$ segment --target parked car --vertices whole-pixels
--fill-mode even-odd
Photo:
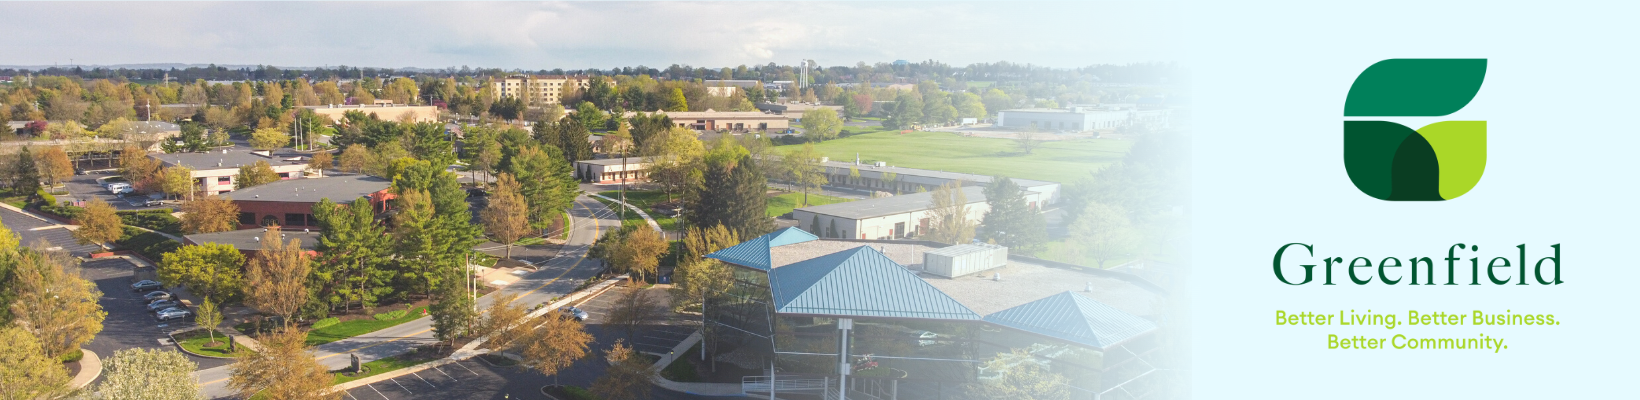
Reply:
[[[107,185],[108,191],[113,194],[117,194],[128,193],[134,191],[134,188],[131,184],[123,182],[115,182]]]
[[[165,321],[184,318],[188,317],[192,315],[191,311],[176,307],[172,307],[156,312],[156,319],[160,321]]]
[[[169,299],[163,300],[156,300],[146,306],[150,312],[156,312],[168,308],[177,307],[181,305],[179,302]]]
[[[163,289],[163,284],[159,282],[151,280],[142,280],[131,285],[133,291],[150,291]]]
[[[174,297],[170,292],[164,291],[155,291],[147,294],[143,296],[144,300],[150,301],[151,302],[157,300],[170,300]]]
[[[582,310],[572,306],[566,306],[559,309],[562,315],[575,319],[576,321],[583,322],[589,317],[588,313]]]

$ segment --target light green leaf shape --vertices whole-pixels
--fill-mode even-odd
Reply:
[[[1449,200],[1459,197],[1471,190],[1480,180],[1485,170],[1487,153],[1486,121],[1443,121],[1424,126],[1416,131],[1428,142],[1435,152],[1439,168],[1439,194],[1444,199]]]

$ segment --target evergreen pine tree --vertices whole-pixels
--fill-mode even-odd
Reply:
[[[27,195],[32,195],[40,189],[40,175],[34,159],[28,146],[24,146],[16,159],[15,170],[17,175],[16,188],[16,193]]]
[[[982,218],[980,229],[980,239],[997,243],[1020,253],[1031,254],[1038,250],[1046,241],[1045,219],[1035,208],[1028,205],[1022,189],[1011,179],[999,176],[994,178],[992,183],[986,186],[984,190],[989,209]]]

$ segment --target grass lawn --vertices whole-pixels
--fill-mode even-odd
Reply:
[[[701,378],[697,372],[696,368],[689,360],[687,356],[676,359],[662,370],[659,374],[663,377],[674,382],[700,382]],[[697,344],[684,354],[699,354],[701,345]]]
[[[412,308],[404,317],[388,320],[377,320],[373,318],[365,318],[343,322],[323,328],[312,330],[307,333],[306,343],[310,346],[315,346],[384,329],[417,319],[421,318],[426,306]]]
[[[218,344],[215,346],[206,347],[212,339],[205,331],[188,332],[189,338],[183,338],[179,337],[179,345],[190,352],[207,356],[224,357],[232,357],[253,352],[249,349],[244,347],[239,347],[237,353],[230,353],[228,350],[228,336],[220,332],[216,333],[215,338]]]
[[[787,193],[778,196],[769,198],[767,202],[767,215],[771,217],[776,217],[790,212],[801,205],[804,194],[800,193]],[[812,193],[808,195],[809,205],[822,205],[846,202],[852,200]]]
[[[817,151],[834,159],[852,159],[857,152],[862,159],[886,162],[895,166],[1025,178],[1070,183],[1124,157],[1133,142],[1108,139],[1085,139],[1043,142],[1031,155],[1020,154],[1015,149],[1015,141],[1007,139],[967,137],[945,132],[915,132],[904,135],[892,132],[878,132],[837,139],[816,144]],[[779,151],[787,151],[793,146],[779,146]]]
[[[626,190],[626,201],[649,214],[663,230],[672,231],[677,229],[677,219],[655,213],[650,207],[655,204],[665,202],[667,198],[665,193],[657,191]],[[623,226],[630,223],[643,224],[642,218],[627,210],[627,217],[623,222]],[[621,199],[621,194],[619,190],[601,192],[597,194],[614,199]],[[616,203],[605,202],[618,216],[621,211]]]
[[[434,360],[426,358],[402,359],[396,357],[388,357],[365,363],[363,365],[366,369],[365,373],[354,376],[346,376],[340,373],[334,374],[334,384],[339,384],[372,376],[428,362]]]
[[[539,237],[526,237],[518,241],[513,245],[522,246],[532,245],[544,243],[546,239]]]
[[[1044,259],[1078,265],[1091,268],[1098,268],[1099,264],[1097,261],[1086,257],[1076,257],[1070,254],[1067,242],[1063,241],[1048,242],[1042,251],[1035,256]],[[1126,256],[1108,260],[1103,264],[1104,268],[1112,268],[1134,260],[1138,256]]]

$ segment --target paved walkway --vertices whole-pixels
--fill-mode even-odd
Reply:
[[[82,349],[83,356],[80,362],[81,370],[73,377],[69,383],[69,387],[76,390],[83,388],[99,377],[102,371],[102,362],[98,354],[90,350]]]
[[[525,304],[543,303],[570,292],[584,280],[593,276],[602,269],[601,261],[586,258],[586,252],[604,228],[619,226],[620,222],[614,219],[602,203],[584,196],[577,199],[571,214],[577,221],[572,228],[569,241],[564,245],[555,258],[537,264],[539,269],[519,281],[479,299],[478,307],[487,307],[500,292],[519,295],[518,303]],[[348,354],[357,354],[363,363],[404,353],[419,346],[434,343],[431,318],[424,317],[416,320],[371,333],[318,346],[311,351],[320,363],[332,369],[338,369],[350,364]],[[195,372],[208,399],[231,396],[232,392],[226,385],[231,367],[225,366]]]
[[[637,207],[629,203],[623,202],[619,200],[593,193],[589,193],[589,195],[615,203],[624,206],[628,209],[632,210],[645,220],[652,228],[659,232],[665,232],[660,227],[657,222],[644,211]]]

